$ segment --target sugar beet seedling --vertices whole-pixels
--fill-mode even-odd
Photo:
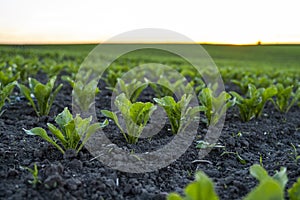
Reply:
[[[78,153],[91,136],[93,134],[99,129],[103,128],[108,125],[108,121],[106,120],[102,123],[95,123],[91,124],[92,120],[92,116],[88,118],[83,119],[77,114],[74,119],[72,115],[69,111],[67,106],[62,113],[58,114],[56,118],[55,117],[55,122],[58,124],[59,128],[48,122],[47,125],[52,134],[60,141],[62,147],[54,140],[50,137],[49,137],[47,133],[43,128],[37,127],[30,130],[23,129],[26,134],[39,136],[54,146],[60,151],[64,154],[66,149],[74,149]],[[81,145],[80,143],[81,140]]]

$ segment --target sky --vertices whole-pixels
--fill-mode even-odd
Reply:
[[[144,28],[159,28],[166,29],[180,33],[196,42],[207,43],[254,44],[260,41],[264,43],[300,43],[300,16],[298,0],[273,1],[265,0],[188,0],[182,1],[170,0],[153,0],[149,1],[141,0],[52,0],[0,0],[0,44],[72,43],[95,43],[102,42],[114,36],[127,31]],[[151,37],[144,40],[151,42]]]

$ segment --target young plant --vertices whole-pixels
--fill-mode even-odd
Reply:
[[[237,85],[240,89],[242,94],[246,94],[247,93],[249,88],[248,85],[251,84],[255,85],[257,87],[269,87],[273,82],[274,81],[267,76],[260,76],[255,74],[250,77],[251,76],[247,75],[244,77],[240,79],[236,80],[232,80],[231,82]]]
[[[1,82],[0,85],[0,111],[1,111],[1,110],[5,103],[5,101],[9,99],[8,97],[9,97],[15,86],[16,82],[11,82],[13,83],[10,83],[3,87],[1,87]],[[0,116],[4,113],[2,112],[0,112],[0,115]]]
[[[65,75],[61,77],[62,80],[68,82],[73,89],[74,89],[74,88],[76,85],[75,77],[72,78],[72,76],[69,76]],[[97,95],[100,91],[100,90],[97,86],[95,90],[95,95]]]
[[[263,111],[265,105],[267,101],[271,100],[271,98],[277,94],[277,89],[275,86],[271,86],[267,88],[262,88],[256,89],[256,88],[253,84],[249,84],[248,87],[248,94],[246,98],[242,97],[238,93],[234,92],[229,92],[237,99],[236,104],[238,105],[240,113],[240,118],[241,116],[242,121],[246,122],[251,120],[252,118],[256,117],[256,118],[260,117]]]
[[[250,84],[254,84],[255,80],[254,82],[254,79],[248,76],[246,76],[241,79],[236,80],[236,79],[230,81],[239,87],[242,94],[246,94],[248,91],[248,85]]]
[[[102,78],[106,84],[106,89],[112,90],[113,91],[115,87],[115,86],[117,83],[117,79],[121,77],[125,73],[121,70],[116,70],[110,69],[109,71],[108,69],[106,76],[103,76]]]
[[[218,200],[219,198],[214,190],[214,185],[211,179],[204,173],[200,171],[196,173],[195,177],[195,181],[189,184],[188,185],[184,190],[185,196],[183,197],[181,196],[177,193],[171,193],[167,196],[167,200]]]
[[[284,189],[286,184],[288,180],[286,173],[286,168],[281,168],[280,172],[276,172],[274,176],[269,176],[267,172],[264,168],[257,164],[250,166],[250,174],[255,177],[259,181],[259,185],[248,194],[243,200],[284,200]],[[202,172],[196,172],[196,180],[188,185],[184,190],[185,196],[183,197],[176,193],[171,193],[167,196],[167,200],[218,200],[219,198],[214,190],[213,182]],[[291,200],[299,200],[300,184],[300,179],[298,179],[298,182],[294,184],[292,188],[288,191]]]
[[[207,110],[206,109],[206,108],[202,106],[188,107],[190,102],[191,102],[192,96],[193,95],[188,95],[184,94],[181,99],[180,101],[176,102],[173,97],[169,96],[166,96],[162,98],[154,98],[154,101],[165,110],[171,125],[171,129],[173,134],[177,134],[179,132],[184,130],[194,119],[199,113],[199,112]]]
[[[29,59],[24,57],[20,55],[18,55],[8,61],[8,65],[12,68],[15,73],[19,73],[20,80],[25,83],[29,76],[35,76],[39,69],[38,66],[40,66],[39,58],[36,56],[33,57]]]
[[[97,74],[95,77],[95,73],[90,69],[86,69],[88,70],[83,70],[78,73],[76,77],[76,83],[74,80],[70,79],[64,79],[71,82],[70,83],[73,88],[72,94],[73,102],[76,110],[77,109],[81,111],[79,112],[89,112],[89,109],[93,106],[95,98],[95,95],[99,93],[100,91],[97,86],[98,82],[98,79]]]
[[[36,127],[30,130],[22,129],[29,135],[34,135],[39,136],[54,146],[60,151],[64,154],[66,149],[74,149],[78,153],[91,136],[93,134],[98,130],[108,125],[108,121],[106,120],[102,123],[95,123],[91,124],[92,120],[92,115],[88,118],[83,119],[78,115],[74,118],[67,108],[67,106],[62,113],[58,114],[56,118],[55,117],[55,122],[58,124],[59,128],[50,123],[47,123],[48,128],[56,139],[60,141],[60,146],[56,141],[49,137],[46,131],[42,128]]]
[[[289,199],[292,200],[300,200],[300,178],[298,178],[296,183],[294,183],[292,187],[289,189],[288,190]]]
[[[117,80],[117,84],[119,87],[120,91],[124,93],[128,99],[132,102],[136,102],[136,101],[140,95],[143,90],[148,87],[148,85],[147,83],[143,83],[134,79],[129,83],[125,83],[122,79],[118,78]]]
[[[164,97],[165,96],[172,96],[174,92],[178,92],[181,91],[181,92],[185,91],[184,88],[184,79],[180,79],[175,81],[176,82],[170,82],[167,77],[160,77],[162,78],[158,79],[157,83],[155,83],[149,82],[149,86],[154,90],[156,96],[160,98]],[[149,81],[147,80],[146,80],[147,82]]]
[[[286,173],[286,168],[281,168],[280,172],[276,172],[274,176],[270,177],[267,172],[264,168],[257,164],[256,164],[250,167],[250,174],[254,177],[259,181],[259,185],[247,195],[244,199],[245,200],[255,200],[259,199],[270,200],[274,199],[283,200],[284,198],[284,189],[286,184],[288,180]]]
[[[149,102],[145,103],[141,102],[132,103],[126,96],[124,92],[116,97],[115,102],[114,102],[121,114],[125,123],[125,127],[120,125],[118,117],[116,113],[117,112],[113,112],[106,110],[101,110],[102,114],[107,117],[112,119],[121,131],[125,139],[128,143],[133,144],[137,143],[138,139],[147,123],[155,109],[156,109],[156,106]]]
[[[233,106],[235,103],[235,97],[233,100],[229,100],[231,99],[231,95],[224,91],[221,93],[216,98],[213,94],[213,91],[209,88],[208,87],[203,89],[200,93],[198,97],[201,104],[206,108],[205,110],[205,114],[209,125],[212,124],[212,125],[216,125],[220,119],[225,113],[228,108]]]
[[[199,77],[196,76],[195,79],[194,77],[190,83],[192,87],[193,85],[195,93],[198,94],[206,87],[206,83]]]
[[[64,67],[64,65],[62,64],[58,64],[55,60],[48,58],[44,58],[43,62],[45,63],[41,65],[41,70],[46,73],[49,78],[50,78],[54,76],[56,76],[61,72]]]
[[[0,90],[7,85],[18,80],[20,76],[20,72],[14,73],[11,67],[8,68],[4,69],[1,69],[0,74]]]
[[[283,112],[287,113],[294,104],[299,100],[300,96],[300,88],[298,88],[296,92],[293,92],[293,86],[284,87],[281,83],[278,83],[276,86],[278,92],[276,96],[276,100],[274,102],[273,98],[272,101],[275,106],[275,108],[281,112]]]
[[[28,182],[34,187],[32,188],[36,188],[36,186],[40,183],[42,182],[39,180],[38,173],[38,168],[35,162],[34,164],[34,168],[32,169],[28,167],[21,167],[29,171],[31,174],[33,178],[33,180],[29,180]]]
[[[29,88],[22,84],[18,84],[18,86],[21,92],[27,99],[35,111],[38,116],[44,116],[49,114],[51,107],[56,96],[62,87],[63,85],[61,84],[54,89],[55,81],[56,81],[56,77],[52,77],[46,84],[43,84],[33,78],[29,78]],[[34,96],[37,102],[37,106],[33,98]]]

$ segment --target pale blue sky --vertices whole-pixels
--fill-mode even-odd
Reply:
[[[297,0],[274,1],[248,0],[229,0],[185,1],[153,0],[149,1],[135,0],[94,0],[80,1],[76,0],[70,1],[55,0],[51,1],[27,0],[0,0],[0,43],[24,43],[93,42],[102,41],[120,33],[140,28],[160,28],[169,29],[185,35],[195,41],[202,42],[237,43],[254,43],[260,40],[264,42],[300,42],[300,30],[299,21],[300,19],[299,4]]]

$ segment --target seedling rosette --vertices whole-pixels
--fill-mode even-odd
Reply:
[[[193,107],[189,106],[193,96],[184,94],[181,98],[181,100],[177,102],[175,101],[173,97],[169,96],[166,96],[162,98],[154,98],[154,101],[165,110],[171,125],[171,129],[173,134],[176,134],[180,132],[185,130],[185,128],[198,116],[200,111],[204,111],[207,109],[203,106],[195,106]]]
[[[141,102],[132,103],[126,96],[123,92],[122,94],[118,95],[115,100],[115,104],[122,116],[125,124],[125,127],[120,125],[119,120],[117,114],[114,112],[106,110],[101,110],[102,114],[107,117],[112,119],[121,131],[125,139],[128,143],[133,144],[137,143],[138,139],[140,136],[143,130],[150,118],[152,114],[156,108],[156,106],[149,102],[145,103]]]
[[[220,119],[225,113],[227,109],[235,105],[236,101],[236,97],[231,100],[231,95],[228,93],[224,91],[220,93],[217,97],[214,96],[213,91],[209,88],[208,87],[203,89],[200,93],[198,97],[201,104],[206,108],[205,110],[205,114],[207,119],[207,123],[212,125],[216,125],[218,123]]]
[[[58,114],[55,120],[56,124],[57,123],[59,128],[50,123],[47,123],[48,128],[56,139],[59,139],[60,145],[48,135],[46,131],[43,128],[37,127],[30,130],[22,129],[29,135],[35,135],[39,136],[54,146],[64,154],[66,149],[74,149],[78,153],[91,136],[93,134],[98,130],[108,125],[108,121],[106,120],[102,123],[95,123],[91,124],[92,120],[92,116],[88,118],[83,119],[77,114],[74,119],[72,115],[69,111],[67,106],[62,113]]]
[[[262,115],[262,113],[265,105],[267,101],[271,100],[273,96],[277,95],[277,88],[273,85],[267,88],[262,88],[256,89],[256,88],[253,84],[249,84],[248,87],[248,92],[247,97],[243,97],[237,93],[235,92],[231,92],[229,93],[237,99],[236,103],[239,108],[240,114],[240,116],[243,122],[251,121],[250,120],[255,117],[258,118]]]
[[[16,84],[16,82],[11,82],[13,83],[10,83],[3,87],[1,87],[1,82],[0,85],[0,111],[1,111],[1,110],[5,103],[5,101],[9,100],[9,97],[13,90]],[[0,112],[0,115],[0,116],[4,113],[2,112]]]
[[[33,108],[38,116],[45,116],[49,114],[51,107],[56,96],[61,89],[63,85],[61,84],[54,89],[55,81],[56,81],[56,77],[54,76],[45,84],[40,83],[40,82],[33,78],[29,78],[29,87],[26,87],[26,86],[22,84],[18,84],[18,86],[21,92],[29,102],[30,104]],[[37,103],[35,103],[34,98],[36,99]]]

